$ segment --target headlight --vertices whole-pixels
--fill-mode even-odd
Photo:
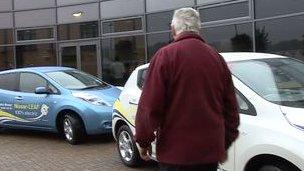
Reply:
[[[100,106],[111,106],[111,104],[110,104],[101,98],[97,96],[91,94],[78,92],[77,93],[73,93],[73,96],[81,99],[92,104]]]

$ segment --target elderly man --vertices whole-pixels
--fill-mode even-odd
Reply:
[[[160,49],[152,59],[140,101],[136,119],[136,140],[141,148],[139,151],[143,159],[148,160],[151,149],[151,143],[156,137],[157,145],[156,149],[157,155],[157,159],[160,163],[160,170],[178,170],[209,171],[216,170],[219,162],[226,160],[227,150],[237,137],[238,133],[239,118],[236,98],[231,76],[227,65],[222,57],[199,36],[200,22],[199,13],[195,10],[191,8],[183,8],[175,11],[172,22],[172,30],[174,42]]]

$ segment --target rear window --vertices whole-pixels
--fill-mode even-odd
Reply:
[[[10,73],[6,74],[0,74],[0,89],[13,91],[17,91],[18,89],[18,74],[16,73]]]

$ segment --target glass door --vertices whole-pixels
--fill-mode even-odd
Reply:
[[[60,65],[63,66],[76,68],[93,75],[96,76],[101,77],[101,59],[98,57],[100,56],[99,49],[99,45],[97,41],[92,41],[88,42],[68,43],[60,44],[60,55],[59,53],[60,59]]]

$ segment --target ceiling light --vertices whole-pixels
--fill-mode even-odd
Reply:
[[[74,17],[80,17],[85,14],[83,13],[85,12],[78,11],[80,12],[76,12],[72,14]]]

